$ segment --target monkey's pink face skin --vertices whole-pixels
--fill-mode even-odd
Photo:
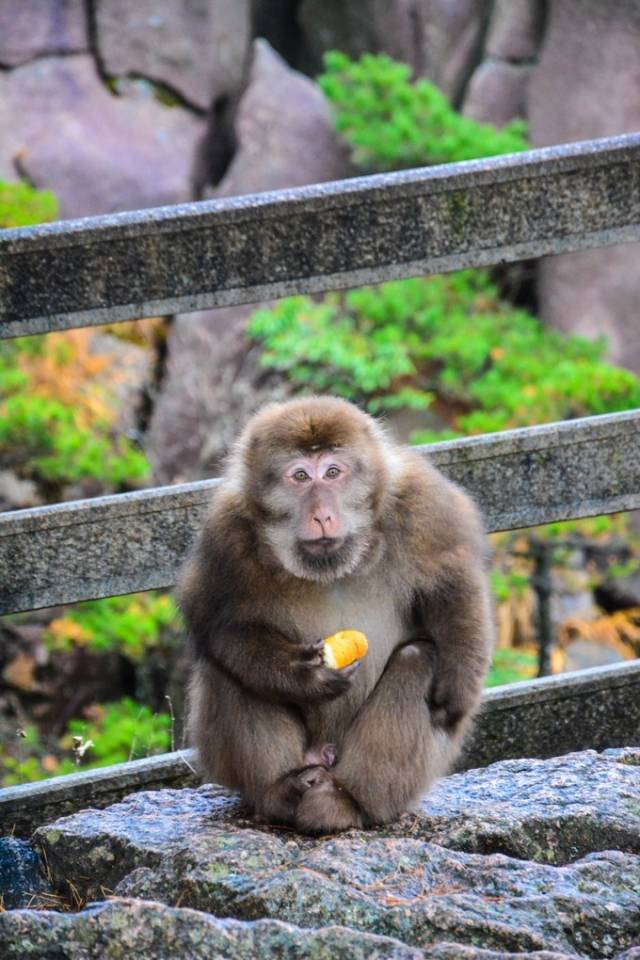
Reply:
[[[298,577],[327,582],[354,570],[368,547],[371,522],[370,496],[371,484],[359,461],[347,451],[322,450],[317,453],[296,455],[281,463],[278,476],[264,500],[274,519],[267,525],[267,537],[276,555],[284,567]]]
[[[298,505],[297,537],[304,549],[320,555],[336,549],[342,545],[345,535],[341,505],[352,473],[349,462],[331,453],[324,452],[314,456],[296,457],[285,469],[283,480],[289,487],[294,500]]]

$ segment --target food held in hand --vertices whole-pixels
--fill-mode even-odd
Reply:
[[[366,636],[360,631],[347,629],[340,631],[325,639],[324,658],[326,665],[333,669],[339,669],[347,666],[364,656],[368,649],[368,642]]]

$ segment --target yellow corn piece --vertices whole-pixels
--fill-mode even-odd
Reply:
[[[325,639],[324,656],[326,665],[333,669],[340,669],[363,657],[368,651],[368,642],[366,637],[362,632],[355,630],[342,630]]]

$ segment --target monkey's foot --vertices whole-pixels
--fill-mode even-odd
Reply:
[[[349,793],[337,784],[333,777],[322,768],[315,768],[322,772],[303,795],[296,810],[295,825],[300,832],[308,834],[319,834],[340,832],[354,827],[361,828],[364,824],[363,816],[357,805]]]

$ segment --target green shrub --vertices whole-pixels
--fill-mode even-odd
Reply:
[[[135,663],[139,663],[148,652],[163,643],[173,642],[174,636],[170,628],[178,625],[178,612],[171,595],[151,591],[134,595],[110,597],[105,599],[78,603],[65,615],[51,621],[45,634],[45,641],[51,650],[67,651],[76,646],[84,646],[96,653],[116,651]]]
[[[63,741],[68,745],[71,737],[81,737],[84,743],[90,740],[94,743],[86,752],[89,763],[83,764],[83,768],[100,767],[166,752],[171,747],[171,717],[165,713],[153,713],[147,705],[137,703],[130,698],[124,698],[119,701],[106,704],[99,708],[99,717],[91,722],[75,719],[70,720],[68,727],[69,733]]]
[[[409,67],[384,55],[365,54],[359,61],[352,61],[342,53],[334,51],[325,56],[325,73],[318,78],[319,84],[335,110],[337,128],[351,147],[353,163],[368,170],[383,171],[431,164],[446,163],[521,151],[527,148],[524,122],[513,121],[499,130],[493,127],[462,116],[453,109],[442,92],[425,78],[411,84]]]
[[[538,675],[538,660],[537,655],[534,651],[518,648],[498,648],[495,652],[491,669],[487,678],[485,686],[490,687],[530,679]]]
[[[320,304],[307,297],[288,298],[269,310],[258,311],[249,323],[249,334],[264,347],[261,364],[284,374],[295,387],[305,391],[332,392],[348,398],[375,412],[404,407],[427,409],[435,396],[452,412],[450,430],[437,433],[423,431],[413,437],[415,442],[428,442],[461,434],[474,434],[640,406],[640,380],[630,372],[604,362],[604,340],[592,341],[543,328],[535,317],[500,300],[497,290],[486,271],[476,270],[444,276],[391,282],[342,294],[328,294]]]
[[[114,434],[107,412],[89,414],[75,395],[66,400],[39,391],[34,370],[45,365],[56,390],[70,392],[70,380],[75,373],[73,347],[65,340],[56,340],[56,334],[42,338],[24,338],[0,343],[0,465],[8,467],[54,487],[86,480],[95,480],[115,489],[144,481],[148,475],[148,464],[144,455],[127,437]],[[85,386],[80,382],[76,388],[81,395]],[[56,375],[60,382],[55,386]]]
[[[51,191],[38,191],[25,182],[7,182],[0,180],[0,228],[20,227],[54,220],[58,215],[58,200]]]

